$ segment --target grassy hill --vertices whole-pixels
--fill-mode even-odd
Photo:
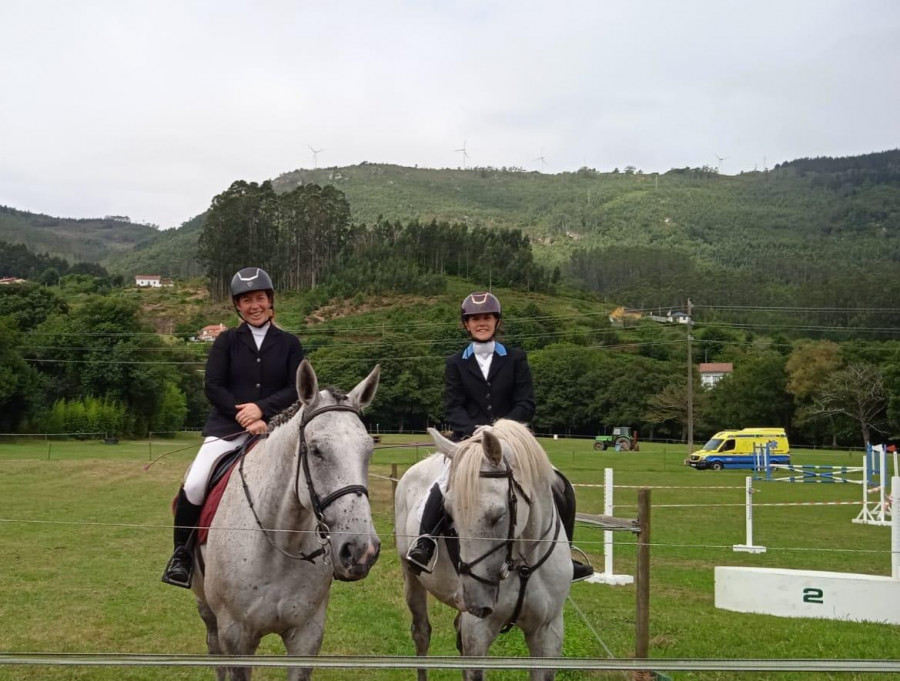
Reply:
[[[79,261],[104,263],[112,254],[130,251],[143,242],[159,235],[158,230],[146,225],[136,224],[122,218],[93,218],[81,219],[61,218],[21,211],[0,205],[0,241],[26,245],[31,251],[61,257],[71,262]]]
[[[900,262],[900,149],[873,154],[835,159],[799,159],[767,171],[723,177],[710,168],[676,169],[656,176],[637,171],[602,173],[586,168],[573,173],[545,174],[514,169],[427,169],[368,163],[348,167],[290,171],[272,181],[277,191],[288,191],[303,183],[332,184],[347,195],[354,222],[371,224],[380,219],[459,222],[491,228],[519,228],[531,237],[540,263],[567,266],[574,255],[581,254],[581,266],[568,268],[573,284],[603,277],[609,272],[585,272],[584,262],[607,269],[645,269],[643,280],[673,268],[707,273],[720,278],[738,272],[796,286],[822,285],[821,274],[855,270],[872,273]],[[201,273],[193,259],[204,216],[194,217],[177,230],[158,232],[148,227],[104,220],[64,220],[4,209],[0,211],[0,238],[28,243],[35,249],[99,261],[112,271],[128,275],[143,270],[184,277]],[[628,292],[621,300],[639,301],[632,282],[610,288],[609,283],[593,287],[599,291]]]

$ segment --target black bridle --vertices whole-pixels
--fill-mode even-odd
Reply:
[[[515,625],[522,609],[528,580],[544,563],[550,556],[555,548],[561,526],[561,519],[554,506],[555,530],[553,540],[544,555],[533,565],[529,565],[523,559],[517,566],[512,556],[515,539],[515,529],[517,518],[517,491],[530,507],[532,502],[514,476],[509,464],[504,459],[505,471],[483,471],[479,474],[481,478],[506,478],[508,482],[507,496],[509,512],[509,526],[506,540],[469,562],[460,560],[458,570],[460,576],[467,576],[483,584],[499,587],[500,582],[508,578],[511,572],[518,574],[520,581],[518,597],[513,613],[506,625],[501,629],[501,633],[506,633]],[[506,549],[506,558],[496,581],[473,573],[471,568],[505,547]],[[551,530],[552,523],[542,535],[541,539],[547,536]]]
[[[529,506],[533,503],[516,480],[508,463],[504,460],[505,471],[481,471],[478,477],[495,479],[504,478],[508,480],[507,498],[509,521],[507,538],[472,561],[466,562],[460,558],[458,571],[461,576],[467,576],[483,584],[491,586],[499,586],[500,581],[506,579],[514,566],[512,555],[515,538],[515,528],[517,520],[517,489]],[[491,579],[480,576],[472,572],[472,568],[503,548],[506,548],[506,558],[497,579]]]
[[[360,417],[359,410],[349,405],[340,404],[322,406],[308,414],[304,411],[299,428],[297,467],[294,477],[294,493],[299,502],[299,480],[302,467],[313,512],[317,520],[316,530],[320,546],[314,552],[293,554],[285,551],[275,544],[269,535],[269,531],[264,528],[257,514],[243,474],[243,457],[240,462],[239,471],[245,495],[257,524],[270,545],[288,558],[308,561],[314,563],[316,558],[326,553],[330,538],[330,529],[324,519],[324,510],[344,495],[352,494],[369,496],[365,485],[348,485],[334,491],[322,498],[316,492],[310,471],[309,456],[309,449],[306,439],[305,429],[312,420],[323,413],[334,411],[349,411]]]

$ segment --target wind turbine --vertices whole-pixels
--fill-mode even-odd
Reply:
[[[541,163],[541,173],[543,173],[545,164],[545,158],[543,154],[543,150],[541,147],[541,155],[533,160],[532,162],[540,161]]]
[[[317,169],[317,157],[318,153],[320,153],[324,151],[324,149],[315,149],[310,145],[308,145],[313,154],[314,162],[314,169]]]
[[[464,140],[464,144],[463,144],[462,148],[453,151],[462,153],[462,167],[465,171],[466,167],[466,159],[468,158],[468,154],[466,150],[466,146],[467,140]]]
[[[714,154],[718,161],[717,168],[717,173],[721,173],[721,162],[728,159],[730,157],[719,157],[718,155]]]

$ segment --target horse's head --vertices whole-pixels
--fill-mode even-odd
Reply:
[[[492,613],[497,600],[501,581],[506,579],[516,559],[517,544],[533,513],[532,503],[536,480],[549,480],[553,471],[543,451],[525,427],[513,421],[500,420],[492,427],[480,428],[473,437],[459,444],[449,441],[433,429],[429,431],[439,451],[452,461],[445,503],[448,513],[453,517],[459,537],[460,557],[460,590],[457,594],[457,607],[479,617],[487,617]]]
[[[368,469],[374,443],[359,417],[359,412],[371,403],[377,390],[380,370],[378,366],[350,392],[345,394],[336,389],[319,390],[316,374],[308,361],[304,359],[297,372],[297,390],[303,409],[300,424],[302,480],[298,484],[298,496],[302,505],[317,516],[320,541],[330,544],[334,575],[338,580],[353,581],[364,578],[380,554],[380,541],[373,526],[367,488]]]

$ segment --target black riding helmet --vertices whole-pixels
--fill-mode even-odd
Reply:
[[[240,312],[237,307],[237,300],[240,295],[250,292],[257,291],[265,291],[269,298],[274,315],[274,287],[271,279],[267,273],[263,269],[256,267],[248,267],[240,270],[233,276],[230,287],[233,303],[240,317]]]
[[[494,314],[498,319],[502,319],[501,307],[500,303],[496,296],[489,292],[475,292],[466,297],[461,304],[461,318],[463,322],[470,316],[481,314]]]

